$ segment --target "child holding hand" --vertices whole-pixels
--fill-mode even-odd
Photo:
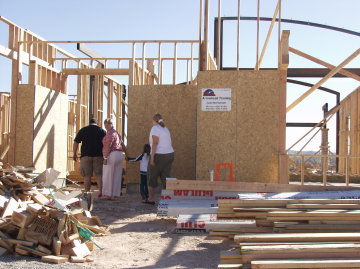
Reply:
[[[138,156],[135,158],[128,158],[128,161],[133,162],[141,161],[140,162],[140,192],[142,199],[143,204],[148,202],[148,195],[147,176],[148,166],[150,158],[150,154],[151,148],[149,144],[145,144],[143,149],[143,153]]]

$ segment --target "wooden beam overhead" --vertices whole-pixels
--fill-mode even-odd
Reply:
[[[356,51],[347,58],[339,65],[328,73],[328,74],[312,87],[297,99],[291,104],[287,107],[287,112],[288,112],[301,102],[312,93],[319,87],[340,70],[347,64],[350,62],[360,54],[360,49],[357,49]]]
[[[87,46],[83,43],[77,43],[77,49],[86,55],[92,58],[103,58],[103,57],[93,50]],[[98,59],[100,60],[96,60],[105,66],[105,60]]]
[[[62,70],[62,74],[63,73],[67,75],[103,75],[129,75],[129,69],[125,68],[119,69],[115,68],[101,69],[78,68],[66,68]]]
[[[62,43],[66,44],[77,43],[130,43],[128,44],[137,43],[187,43],[199,43],[199,41],[197,40],[90,40],[70,41],[51,41],[39,40],[37,41],[19,41],[19,43],[35,43],[33,44],[42,43],[46,44],[49,43],[55,43],[57,44]]]
[[[329,73],[329,69],[327,68],[288,68],[287,71],[287,77],[290,78],[301,78],[308,77],[317,78],[321,78],[325,76]],[[360,76],[360,68],[344,68],[341,70],[345,70],[352,73],[357,75]],[[334,78],[342,78],[347,77],[340,73],[336,73],[333,77]],[[237,70],[236,67],[223,67],[222,70]],[[277,68],[263,68],[260,70],[264,71],[277,70]],[[243,71],[250,70],[255,70],[252,68],[239,68],[239,70]]]
[[[303,52],[291,47],[289,47],[289,51],[297,55],[305,58],[319,64],[324,66],[330,69],[331,70],[335,68],[335,66],[321,60]],[[339,73],[343,75],[354,79],[360,81],[360,76],[352,73],[344,69],[342,69],[338,71],[340,72]]]

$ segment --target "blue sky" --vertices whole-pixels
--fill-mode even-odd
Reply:
[[[199,0],[105,0],[101,1],[87,0],[64,0],[60,1],[40,0],[0,0],[0,15],[48,40],[101,40],[172,39],[176,40],[187,39],[198,40],[199,6]],[[360,23],[359,16],[360,0],[282,0],[282,18],[308,21],[336,26],[360,32]],[[352,53],[360,47],[360,38],[323,29],[287,24],[282,24],[282,29],[290,29],[290,46],[307,53],[332,64],[337,65]],[[333,96],[320,92],[313,94],[287,115],[287,121],[316,122],[321,120],[321,106],[328,101],[331,108],[334,104]],[[241,67],[254,67],[255,63],[256,29],[256,22],[241,22],[241,54],[240,63]],[[236,64],[236,22],[228,22],[225,26],[224,64],[229,66]],[[351,79],[333,79],[322,85],[341,92],[342,99],[359,85],[359,82]],[[277,59],[277,25],[274,31],[264,58],[262,67],[276,67]],[[117,57],[130,56],[128,47],[91,46],[104,56]],[[241,0],[241,16],[256,16],[257,0]],[[236,16],[237,6],[237,0],[223,0],[221,16]],[[276,0],[261,0],[260,16],[272,17],[276,4]],[[290,55],[290,67],[320,67],[295,55]],[[288,85],[288,105],[305,91],[307,87]],[[307,130],[304,129],[288,129],[287,141],[289,146]],[[210,0],[211,17],[210,22],[210,38],[213,39],[213,17],[217,15],[217,0]],[[260,29],[260,49],[265,39],[269,24],[264,22]],[[79,55],[73,45],[60,45],[60,47]],[[346,67],[360,67],[360,61],[359,57]],[[319,139],[307,147],[317,150],[319,145]],[[0,92],[8,89],[9,85],[4,82],[0,87]],[[331,149],[334,150],[334,135],[330,133]],[[304,79],[303,81],[314,83],[321,79]],[[0,44],[4,43],[3,33],[0,38]],[[152,54],[152,49],[148,48],[147,55]],[[4,27],[0,27],[0,32],[4,33]],[[335,129],[330,124],[331,132]],[[0,77],[3,82],[4,73]]]

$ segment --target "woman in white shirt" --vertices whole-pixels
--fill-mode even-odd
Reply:
[[[147,203],[154,205],[155,204],[154,197],[154,191],[158,184],[158,177],[160,177],[164,190],[166,187],[166,178],[170,177],[171,167],[174,160],[174,150],[172,146],[172,142],[170,133],[169,129],[165,125],[164,120],[160,114],[154,114],[152,122],[153,126],[150,132],[149,141],[151,146],[150,163],[148,172],[148,176],[149,196]]]

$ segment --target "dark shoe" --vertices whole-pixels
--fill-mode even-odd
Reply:
[[[155,205],[155,202],[153,201],[145,201],[146,204]]]

